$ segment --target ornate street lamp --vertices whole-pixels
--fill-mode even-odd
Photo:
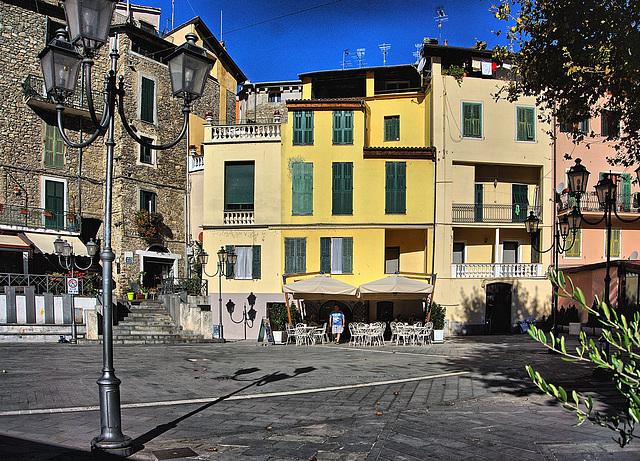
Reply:
[[[104,245],[100,257],[102,265],[103,319],[103,362],[102,375],[98,381],[100,398],[101,433],[91,442],[92,450],[122,456],[129,456],[132,452],[131,438],[121,433],[120,397],[119,390],[120,380],[114,375],[113,358],[112,266],[115,256],[111,247],[113,162],[115,142],[115,121],[116,105],[123,127],[136,142],[150,149],[163,150],[175,146],[183,137],[187,130],[191,103],[201,95],[207,78],[216,60],[208,57],[205,50],[194,45],[198,36],[190,33],[185,36],[187,43],[177,48],[170,58],[172,94],[183,99],[183,127],[176,139],[164,145],[154,145],[141,139],[127,121],[124,111],[125,88],[123,76],[116,85],[119,54],[115,44],[110,53],[110,70],[105,80],[104,91],[104,103],[101,120],[97,118],[92,96],[91,73],[94,55],[107,42],[113,13],[117,0],[64,0],[64,7],[71,38],[67,43],[60,34],[40,55],[47,95],[56,102],[57,126],[65,143],[74,148],[83,148],[91,144],[101,135],[105,135],[106,155],[104,226]],[[77,82],[77,67],[80,57],[86,82],[85,95],[91,118],[97,130],[84,142],[75,143],[67,137],[63,124],[64,101],[74,93]],[[79,49],[79,54],[73,55],[73,45]]]
[[[209,256],[204,249],[198,256],[204,274],[210,277],[214,277],[217,275],[219,278],[219,317],[218,332],[219,338],[224,340],[222,317],[222,302],[221,281],[222,277],[230,277],[234,272],[234,270],[237,259],[236,253],[232,251],[228,252],[222,247],[217,253],[218,259],[216,272],[211,275],[206,272],[206,266]]]
[[[86,267],[82,267],[76,263],[72,244],[58,236],[54,242],[54,251],[58,258],[59,263],[62,267],[71,272],[71,278],[75,278],[74,271],[76,269],[83,271],[88,269],[92,266],[97,250],[97,244],[91,239],[86,245],[87,254],[90,258],[90,262]],[[72,344],[77,344],[77,327],[75,315],[75,296],[72,295],[71,313],[72,327],[72,336],[70,342]],[[63,263],[62,257],[64,257],[64,261]]]
[[[576,157],[575,163],[569,170],[567,173],[569,188],[569,192],[571,196],[577,196],[579,201],[580,196],[584,194],[586,190],[590,173],[581,163],[581,159]]]

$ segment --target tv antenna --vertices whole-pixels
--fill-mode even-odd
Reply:
[[[447,21],[448,20],[448,16],[446,15],[444,11],[443,6],[437,6],[436,8],[436,12],[437,16],[434,19],[438,22],[439,36],[439,43],[442,41],[441,34],[442,23]]]
[[[421,43],[417,43],[419,44],[414,44],[416,51],[411,54],[415,57],[416,57],[416,63],[419,63],[420,61],[420,55],[423,44]]]
[[[386,55],[388,54],[388,50],[391,48],[391,44],[388,44],[384,43],[378,46],[382,52],[383,56],[383,66],[386,66]]]
[[[344,49],[342,53],[342,68],[344,71],[345,67],[348,67],[348,62],[346,62],[346,56],[350,55],[349,54],[349,49]]]
[[[365,54],[365,48],[358,48],[356,52],[356,58],[358,59],[360,68],[363,67],[364,64],[363,63],[362,58]]]

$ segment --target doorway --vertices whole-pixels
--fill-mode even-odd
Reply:
[[[384,339],[386,340],[390,339],[392,334],[390,326],[390,322],[394,320],[394,303],[389,301],[377,301],[377,315],[376,320],[380,322],[384,322],[385,326]]]
[[[507,283],[493,283],[486,286],[486,298],[485,329],[487,334],[507,334],[511,332],[511,319],[512,285]]]
[[[173,267],[174,260],[170,259],[154,258],[148,257],[144,259],[144,270],[146,273],[143,278],[142,283],[143,287],[147,288],[160,286],[163,280],[169,278]]]
[[[350,307],[346,303],[339,301],[328,301],[321,306],[318,317],[319,319],[319,323],[323,324],[328,321],[330,313],[333,312],[334,307],[336,304],[343,313],[345,317],[345,327],[343,332],[341,336],[341,341],[349,341],[350,336],[349,329],[349,325],[353,320],[353,313]],[[328,332],[330,332],[330,329],[327,323]]]

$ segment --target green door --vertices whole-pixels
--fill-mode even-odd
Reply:
[[[51,212],[51,216],[45,216],[45,227],[52,229],[64,229],[64,183],[56,181],[45,180],[45,210],[46,210]]]
[[[483,222],[483,184],[475,184],[474,205],[474,222]]]
[[[512,184],[512,222],[524,222],[527,216],[528,208],[528,186],[524,185]]]

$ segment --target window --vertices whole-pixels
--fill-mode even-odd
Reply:
[[[385,201],[385,214],[402,214],[406,213],[406,162],[386,162]]]
[[[153,164],[153,150],[140,144],[140,163]],[[153,139],[141,136],[141,140],[148,143],[153,143]]]
[[[588,133],[589,131],[589,119],[585,119],[578,124],[578,131],[581,133]]]
[[[293,114],[293,145],[313,145],[313,111],[295,111]]]
[[[333,111],[333,144],[353,144],[353,111]]]
[[[324,273],[339,274],[348,274],[353,273],[353,237],[339,238],[320,237],[320,271]]]
[[[535,123],[534,116],[535,112],[533,107],[517,107],[517,141],[534,141],[535,139],[534,133],[535,127]]]
[[[297,274],[306,272],[306,238],[285,238],[285,274]]]
[[[393,274],[397,273],[401,269],[399,268],[400,248],[398,247],[385,247],[385,274]]]
[[[620,247],[621,229],[611,229],[610,258],[620,258]],[[605,256],[606,258],[606,232],[605,235]]]
[[[64,142],[57,127],[47,124],[45,127],[45,153],[44,162],[45,166],[57,168],[64,168]]]
[[[333,169],[332,204],[332,213],[335,215],[348,215],[353,213],[353,163],[349,162],[333,162]]]
[[[307,162],[296,162],[292,164],[292,215],[313,215],[313,163]]]
[[[512,222],[524,222],[528,214],[528,185],[512,184]]]
[[[234,269],[234,278],[244,280],[261,279],[261,245],[255,245],[253,246],[234,246],[227,247],[227,251],[233,250],[237,256],[236,263]]]
[[[463,112],[463,137],[478,138],[482,137],[482,103],[468,103],[466,102],[462,104]]]
[[[400,123],[399,125],[400,117],[398,116],[388,116],[384,118],[384,141],[400,141]]]
[[[225,210],[229,211],[234,210],[254,210],[254,161],[248,162],[225,162],[225,189],[224,193],[225,199]]]
[[[513,264],[518,263],[518,251],[519,247],[518,242],[506,241],[503,244],[503,263],[508,264]]]
[[[155,81],[149,78],[142,76],[140,86],[140,98],[139,102],[140,106],[140,120],[151,123],[155,123],[155,104],[156,98]]]
[[[44,179],[44,206],[45,210],[50,211],[52,215],[45,217],[45,227],[51,229],[63,229],[64,227],[65,190],[65,182]]]
[[[570,232],[566,239],[565,246],[565,257],[570,258],[576,258],[581,256],[581,229],[578,229],[574,232]]]
[[[601,136],[607,136],[618,137],[620,132],[620,123],[619,119],[615,119],[609,111],[603,111],[601,114]]]
[[[140,190],[140,208],[148,211],[149,212],[156,212],[156,204],[157,194],[153,192],[142,190]]]
[[[464,264],[466,260],[465,255],[465,242],[453,242],[453,255],[452,260],[453,264]]]
[[[268,98],[268,102],[273,103],[277,103],[281,102],[281,93],[279,92],[270,92]]]

